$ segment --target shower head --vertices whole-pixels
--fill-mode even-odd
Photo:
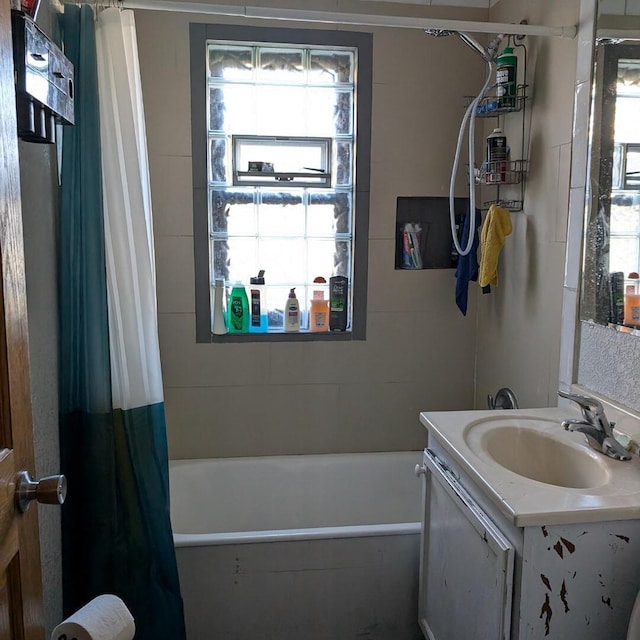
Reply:
[[[466,32],[446,30],[447,29],[433,29],[424,29],[426,34],[438,37],[443,37],[453,35],[458,35],[462,41],[475,51],[488,63],[492,62],[498,54],[498,47],[504,38],[503,34],[496,36],[490,43],[486,49],[476,40]]]
[[[457,32],[457,34],[461,40],[478,53],[479,53],[482,58],[487,59],[485,50],[480,43],[465,32]]]

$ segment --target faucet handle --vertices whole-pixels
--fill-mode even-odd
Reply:
[[[600,401],[590,396],[565,392],[559,390],[558,393],[559,396],[576,402],[581,408],[583,414],[586,419],[589,420],[594,417],[604,415],[604,408]]]

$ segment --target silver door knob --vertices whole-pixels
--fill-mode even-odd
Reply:
[[[422,475],[426,475],[427,469],[426,465],[420,464],[416,464],[415,467],[414,472],[415,470],[415,475],[419,477]]]
[[[27,470],[23,470],[17,473],[15,498],[17,506],[21,513],[25,513],[33,499],[42,504],[63,504],[66,497],[67,485],[65,475],[55,475],[43,478],[39,481],[33,480]]]

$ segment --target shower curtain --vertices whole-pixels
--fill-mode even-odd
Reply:
[[[65,51],[76,68],[76,125],[63,132],[59,279],[61,468],[68,478],[69,494],[63,509],[63,607],[67,616],[100,593],[115,593],[122,598],[136,619],[136,640],[181,640],[186,636],[169,515],[168,462],[157,326],[152,222],[144,122],[133,13],[114,8],[102,10],[95,21],[91,6],[66,5],[61,24]]]

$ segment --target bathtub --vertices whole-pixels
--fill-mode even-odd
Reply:
[[[374,640],[421,640],[417,619],[420,522],[420,484],[413,469],[421,460],[421,452],[315,455],[170,461],[171,516],[187,630],[187,640],[299,640],[352,640],[359,638]]]

